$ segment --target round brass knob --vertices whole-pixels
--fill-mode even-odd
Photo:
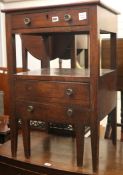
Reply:
[[[73,93],[73,89],[69,88],[67,89],[66,90],[66,95],[71,96]]]
[[[67,114],[70,118],[73,114],[73,110],[74,109],[70,108],[67,110]]]
[[[31,23],[31,19],[27,17],[25,18],[24,19],[24,23],[25,25],[29,25]]]
[[[64,20],[67,22],[71,20],[72,18],[70,14],[65,14],[64,16]]]
[[[27,111],[29,112],[33,112],[34,110],[34,106],[31,106],[31,105],[27,107]]]

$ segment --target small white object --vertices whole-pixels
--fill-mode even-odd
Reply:
[[[52,18],[52,22],[58,22],[59,21],[59,17],[57,16],[53,16]]]
[[[79,20],[83,20],[87,19],[87,12],[82,12],[78,14],[79,18]]]
[[[51,163],[46,163],[48,162],[44,163],[44,165],[49,167],[50,165],[51,167]]]

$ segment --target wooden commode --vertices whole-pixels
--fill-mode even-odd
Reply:
[[[50,122],[72,124],[74,127],[76,135],[76,150],[77,154],[76,158],[78,167],[83,165],[84,140],[84,131],[86,126],[90,126],[91,134],[92,162],[94,172],[98,169],[99,155],[99,130],[100,122],[107,114],[112,113],[113,117],[112,126],[113,133],[112,138],[113,143],[116,144],[116,106],[117,102],[116,81],[116,43],[117,21],[117,13],[100,2],[101,1],[90,1],[70,4],[20,9],[12,9],[4,10],[6,18],[7,57],[10,85],[11,107],[11,114],[10,118],[11,122],[10,126],[11,128],[11,146],[12,154],[15,158],[17,152],[18,120],[21,119],[24,148],[26,158],[30,158],[31,154],[30,143],[30,125],[29,127],[30,120],[40,120],[46,122]],[[55,51],[52,46],[51,37],[59,34],[72,36],[76,35],[87,35],[88,41],[88,66],[78,69],[73,63],[70,69],[64,68],[50,68],[49,63],[53,58]],[[23,58],[23,73],[18,73],[16,72],[18,48],[15,47],[17,33],[21,36],[25,34],[32,35],[42,36],[43,40],[42,52],[43,54],[41,61],[43,60],[43,67],[39,70],[34,70],[26,71],[27,69],[26,61]],[[100,64],[101,60],[100,55],[100,42],[101,34],[110,34],[111,42],[111,58],[110,60],[111,64],[109,69],[102,69]],[[72,57],[71,62],[74,62],[75,57]],[[110,20],[110,25],[105,22]]]

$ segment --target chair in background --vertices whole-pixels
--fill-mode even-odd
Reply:
[[[9,84],[8,71],[7,67],[0,67],[0,83],[1,99],[2,97],[1,102],[2,104],[0,106],[2,109],[0,111],[1,111],[0,116],[0,142],[1,144],[5,142],[9,139],[10,139],[10,135],[9,120],[10,103],[9,90]],[[22,68],[19,68],[18,67],[17,72],[21,72],[22,70]]]
[[[117,87],[116,87],[118,92],[119,90],[121,93],[121,120],[120,124],[118,121],[117,126],[117,127],[121,127],[121,135],[120,137],[122,142],[123,140],[123,40],[122,38],[118,38],[117,41]],[[110,64],[109,62],[110,52],[111,46],[110,48],[110,43],[109,39],[103,39],[102,42],[102,64],[103,68],[108,68]],[[112,133],[111,125],[112,115],[109,115],[107,121],[106,129],[105,134],[105,138],[110,138]]]
[[[10,108],[9,110],[10,106],[9,108],[10,104],[9,106],[10,102],[9,91],[9,84],[8,71],[7,67],[0,67],[0,91],[3,91],[3,100],[4,104],[3,102],[4,107],[3,112],[4,110],[4,115],[9,115],[9,114]],[[17,72],[22,72],[23,69],[21,68],[17,68]]]

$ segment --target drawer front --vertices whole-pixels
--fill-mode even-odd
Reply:
[[[82,110],[82,108],[78,106],[72,105],[65,106],[57,104],[41,104],[32,102],[24,101],[19,101],[17,102],[16,103],[16,115],[24,120],[38,120],[51,122],[62,123],[69,123],[73,124],[78,118],[80,122],[81,120],[82,122],[82,116],[84,112],[84,121],[86,116],[87,119],[89,115],[89,112],[85,110]]]
[[[81,9],[72,9],[57,11],[37,13],[25,14],[13,15],[11,21],[12,27],[13,29],[28,28],[43,27],[60,26],[83,25],[87,25],[88,23],[88,9],[84,8],[79,8]]]
[[[15,91],[16,99],[24,99],[32,101],[44,102],[53,103],[74,104],[78,104],[84,107],[89,107],[90,99],[90,88],[89,83],[80,83],[74,82],[76,83],[68,82],[57,82],[39,81],[28,81],[19,80],[15,81]]]

